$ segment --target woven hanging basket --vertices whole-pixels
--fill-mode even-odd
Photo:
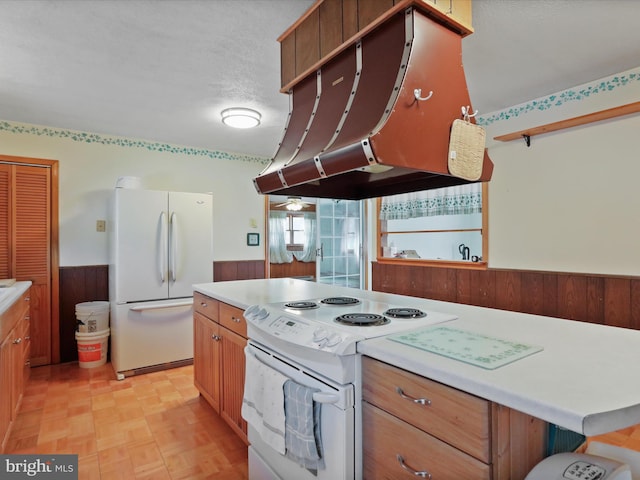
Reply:
[[[482,172],[486,136],[484,128],[461,119],[455,119],[452,125],[450,137],[448,163],[448,168],[451,175],[470,181],[476,181],[480,179]]]

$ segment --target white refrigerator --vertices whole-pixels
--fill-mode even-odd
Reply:
[[[158,191],[117,188],[113,193],[108,221],[110,250],[109,275],[111,346],[111,362],[119,380],[137,373],[179,365],[193,358],[193,321],[192,316],[193,284],[213,281],[212,236],[213,238],[212,194]]]

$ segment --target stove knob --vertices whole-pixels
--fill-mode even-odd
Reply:
[[[247,320],[255,322],[259,322],[264,320],[269,316],[269,312],[264,308],[262,308],[258,305],[253,305],[245,310],[244,315]]]
[[[260,308],[258,305],[251,305],[251,306],[247,308],[244,312],[244,314],[245,318],[250,319],[255,318],[256,315]]]
[[[323,328],[317,328],[313,333],[313,341],[315,342],[319,342],[324,339],[327,338],[328,334],[327,330]]]
[[[328,347],[332,347],[338,344],[342,341],[342,339],[339,334],[333,333],[327,338],[326,346]]]

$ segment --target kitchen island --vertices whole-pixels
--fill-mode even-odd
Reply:
[[[585,435],[598,435],[640,423],[640,331],[438,301],[334,286],[287,278],[283,279],[253,280],[210,283],[194,285],[195,290],[241,309],[257,304],[306,299],[340,294],[454,314],[458,319],[447,322],[448,326],[488,336],[542,347],[541,351],[493,370],[486,369],[383,338],[365,340],[358,344],[358,352],[373,358]]]
[[[277,349],[278,354],[286,350],[286,360],[335,378],[336,365],[345,366],[340,385],[353,384],[355,396],[355,474],[338,474],[337,478],[390,478],[407,469],[418,475],[429,473],[440,478],[520,480],[547,455],[548,423],[586,435],[598,435],[640,423],[640,389],[635,382],[640,373],[640,332],[566,320],[336,286],[285,278],[281,279],[234,281],[195,285],[195,323],[204,320],[197,309],[210,317],[212,330],[200,335],[206,342],[213,337],[212,358],[217,360],[220,380],[213,380],[229,397],[227,407],[239,417],[243,386],[244,364],[242,353],[248,337],[255,343]],[[390,325],[334,328],[334,324],[350,307],[321,306],[324,302],[341,298],[348,300],[358,299],[368,313],[391,315],[392,310],[418,309],[421,317],[390,318]],[[254,437],[249,448],[250,465],[266,457],[265,465],[276,465],[285,457],[270,453],[271,449]],[[223,342],[230,334],[221,313],[232,309],[227,326],[241,333],[232,346]],[[310,312],[292,312],[290,302],[315,305]],[[345,341],[352,349],[332,350],[334,335],[341,347]],[[246,440],[247,426],[236,420]],[[395,332],[384,328],[403,323]],[[224,397],[219,411],[225,419]],[[262,305],[246,312],[242,311],[253,305]],[[213,307],[221,314],[206,313]],[[224,356],[232,359],[226,368]],[[207,399],[206,390],[196,383]],[[254,332],[247,332],[247,322]]]

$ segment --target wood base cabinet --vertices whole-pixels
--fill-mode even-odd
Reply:
[[[14,421],[15,421],[25,385],[29,378],[30,360],[30,339],[29,290],[15,301],[0,317],[0,447],[0,453],[5,451],[7,441]]]
[[[498,480],[521,480],[545,455],[547,440],[547,424],[543,421],[497,404],[367,357],[363,357],[363,470],[365,479],[408,478],[409,474],[437,479]]]
[[[241,438],[247,443],[247,426],[241,415],[241,411],[244,388],[245,362],[244,351],[247,342],[246,325],[242,310],[196,292],[194,296],[194,383],[202,395]]]
[[[220,326],[216,323],[198,312],[194,312],[194,383],[202,395],[218,414],[220,411],[220,374],[221,370],[220,361]]]

